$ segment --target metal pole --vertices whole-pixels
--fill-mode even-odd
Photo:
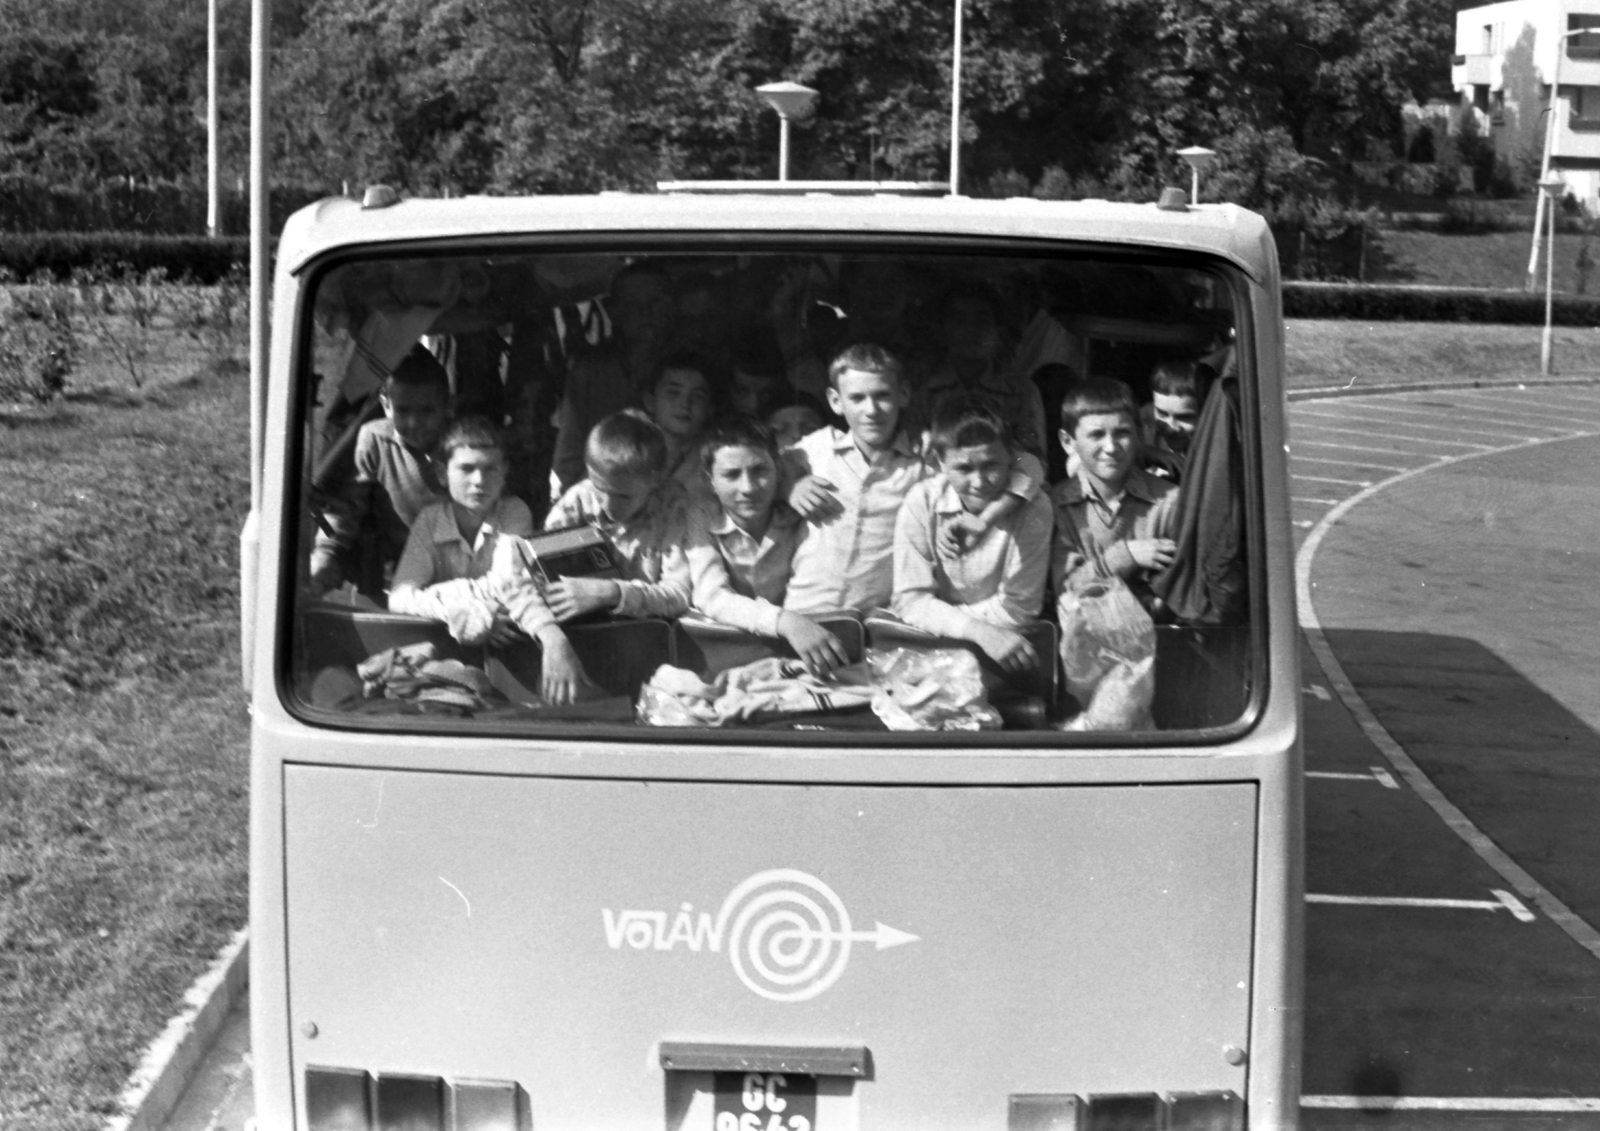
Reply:
[[[270,176],[269,139],[270,119],[268,106],[271,0],[252,0],[250,148],[250,241],[251,251],[250,284],[251,436],[252,510],[261,510],[261,464],[264,447],[264,412],[269,370],[269,322],[271,276],[269,256],[269,228]]]
[[[209,0],[208,6],[207,121],[208,143],[207,150],[208,172],[207,181],[208,195],[206,228],[208,236],[214,238],[220,234],[220,202],[219,123],[218,88],[218,0]]]
[[[1544,145],[1540,181],[1548,180],[1553,154],[1553,146],[1558,113],[1559,77],[1561,58],[1569,32],[1558,36],[1555,41],[1556,56],[1553,68],[1548,120]],[[1536,201],[1536,210],[1531,250],[1524,290],[1530,293],[1536,289],[1540,235],[1547,195],[1541,190]]]
[[[1541,370],[1543,375],[1548,376],[1552,375],[1553,349],[1553,267],[1556,209],[1553,195],[1549,207],[1548,236],[1549,244],[1546,256],[1546,278],[1545,282],[1546,300],[1545,320],[1541,350]],[[1541,186],[1540,195],[1541,199],[1548,195]]]
[[[1196,164],[1191,166],[1192,178],[1190,203],[1193,205],[1198,205],[1199,183],[1199,166]]]
[[[780,140],[779,181],[785,181],[789,179],[790,132],[790,121],[786,115],[780,115]]]
[[[952,72],[952,99],[951,122],[949,190],[951,196],[959,195],[961,96],[962,49],[964,0],[955,0],[954,38]]]

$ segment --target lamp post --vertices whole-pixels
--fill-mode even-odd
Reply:
[[[1191,190],[1190,201],[1191,205],[1198,204],[1199,186],[1201,173],[1207,170],[1216,162],[1216,152],[1210,149],[1198,146],[1192,146],[1178,151],[1178,155],[1191,167]]]
[[[1565,41],[1572,36],[1600,32],[1600,28],[1573,28],[1555,37],[1555,61],[1551,73],[1549,116],[1546,128],[1541,169],[1541,186],[1550,178],[1554,143],[1557,126],[1557,106],[1559,95],[1559,80],[1562,56],[1565,51]],[[1535,291],[1540,237],[1546,193],[1542,190],[1537,198],[1535,217],[1525,289],[1530,293]]]
[[[207,102],[207,235],[214,238],[220,233],[220,188],[218,82],[218,23],[217,0],[209,0],[208,7]]]
[[[1548,246],[1546,251],[1545,308],[1545,317],[1541,348],[1541,373],[1549,377],[1553,371],[1553,268],[1556,204],[1557,197],[1566,188],[1562,178],[1548,173],[1539,183],[1541,202],[1549,198]]]
[[[949,190],[951,196],[959,195],[960,131],[961,101],[961,76],[964,0],[955,0],[952,69],[952,91]]]
[[[756,92],[780,115],[780,136],[779,181],[788,181],[791,120],[803,120],[809,116],[818,92],[795,82],[776,82],[757,87]]]

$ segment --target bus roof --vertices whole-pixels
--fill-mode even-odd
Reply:
[[[905,195],[771,194],[756,192],[707,194],[683,193],[409,199],[384,207],[364,209],[358,200],[329,198],[297,212],[284,227],[278,250],[280,263],[293,272],[329,250],[384,242],[539,234],[801,233],[902,236],[953,236],[1047,239],[1213,253],[1233,262],[1258,282],[1267,278],[1275,251],[1266,223],[1259,215],[1230,204],[1202,205],[1181,211],[1164,211],[1151,204],[953,197],[925,198]]]

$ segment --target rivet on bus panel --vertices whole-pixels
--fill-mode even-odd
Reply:
[[[317,1037],[319,1033],[319,1028],[314,1022],[308,1021],[302,1024],[301,1029],[302,1035],[308,1039],[313,1039]]]
[[[1009,1097],[1007,1131],[1078,1131],[1081,1102],[1076,1094],[1014,1094]]]
[[[1223,1056],[1227,1063],[1234,1066],[1238,1066],[1245,1063],[1247,1055],[1244,1049],[1235,1045],[1227,1045],[1223,1050]]]

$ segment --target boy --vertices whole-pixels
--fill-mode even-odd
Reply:
[[[1177,481],[1181,478],[1198,421],[1204,396],[1201,366],[1183,361],[1166,361],[1156,367],[1151,376],[1152,402],[1150,408],[1153,433],[1151,451],[1147,452],[1147,470],[1160,477]]]
[[[313,595],[320,595],[360,572],[353,558],[364,524],[375,529],[373,575],[388,575],[403,552],[411,526],[425,506],[447,499],[439,443],[449,419],[449,390],[447,373],[431,353],[418,344],[390,373],[378,396],[385,418],[364,424],[356,435],[354,476],[344,482],[325,514],[325,527],[317,532],[311,557],[310,576]],[[378,576],[364,578],[366,588],[377,588]]]
[[[1104,378],[1085,379],[1062,403],[1060,442],[1075,460],[1076,473],[1054,489],[1056,535],[1051,565],[1053,588],[1059,597],[1074,581],[1087,577],[1121,577],[1148,608],[1153,600],[1146,582],[1149,573],[1169,565],[1175,553],[1173,514],[1178,496],[1176,488],[1137,467],[1138,406],[1130,389],[1122,382]]]
[[[787,378],[784,359],[775,332],[768,326],[759,326],[747,330],[740,336],[733,355],[730,406],[732,411],[750,417],[758,416],[762,406],[794,391]]]
[[[1006,493],[1015,452],[1007,422],[980,399],[960,394],[943,400],[932,422],[930,447],[942,470],[912,487],[898,516],[895,529],[893,613],[905,622],[935,635],[970,641],[979,647],[1005,671],[1018,672],[1034,668],[1039,658],[1017,628],[1040,615],[1051,543],[1051,503],[1039,494],[989,529],[959,555],[941,550],[940,529],[962,514],[979,514]]]
[[[525,502],[504,494],[506,460],[504,443],[497,429],[483,418],[467,417],[450,427],[442,440],[449,494],[449,500],[425,506],[413,525],[390,588],[389,610],[446,621],[455,637],[465,643],[508,643],[512,630],[509,621],[497,615],[496,603],[476,581],[486,576],[508,541],[533,534],[532,516]]]
[[[801,614],[782,608],[795,550],[804,532],[804,523],[792,509],[777,500],[779,458],[776,441],[770,429],[748,417],[733,417],[712,426],[701,446],[701,460],[718,506],[692,509],[686,554],[691,576],[694,606],[711,618],[747,632],[786,640],[812,673],[822,678],[849,661],[842,643],[833,634]]]
[[[666,442],[668,473],[690,498],[709,502],[710,498],[699,459],[698,442],[712,411],[713,400],[708,364],[697,355],[680,353],[668,357],[660,366],[653,382],[642,398],[645,410],[660,429]]]
[[[793,446],[803,437],[820,428],[827,422],[827,414],[821,402],[809,394],[801,391],[792,391],[764,404],[758,415],[773,433],[779,451]]]
[[[623,616],[676,618],[689,608],[689,574],[683,551],[684,499],[674,480],[666,479],[667,445],[662,430],[638,410],[625,409],[603,419],[592,429],[584,451],[588,477],[571,487],[553,507],[544,524],[549,531],[594,522],[607,536],[622,562],[623,579],[561,577],[542,591],[533,583],[524,545],[494,563],[493,590],[513,620],[544,647],[541,695],[555,703],[571,702],[589,681],[559,624],[599,610]]]
[[[895,517],[912,486],[928,474],[922,455],[900,423],[910,395],[899,362],[879,345],[859,344],[842,351],[829,368],[828,406],[845,420],[847,431],[830,426],[810,433],[783,454],[792,487],[787,501],[807,522],[805,535],[796,551],[784,608],[809,615],[833,611],[865,612],[887,604],[893,591],[893,544]],[[964,516],[947,532],[954,545],[976,537],[1037,492],[1042,473],[1037,460],[1022,456],[1020,470],[1014,467],[1006,493],[979,515]]]

